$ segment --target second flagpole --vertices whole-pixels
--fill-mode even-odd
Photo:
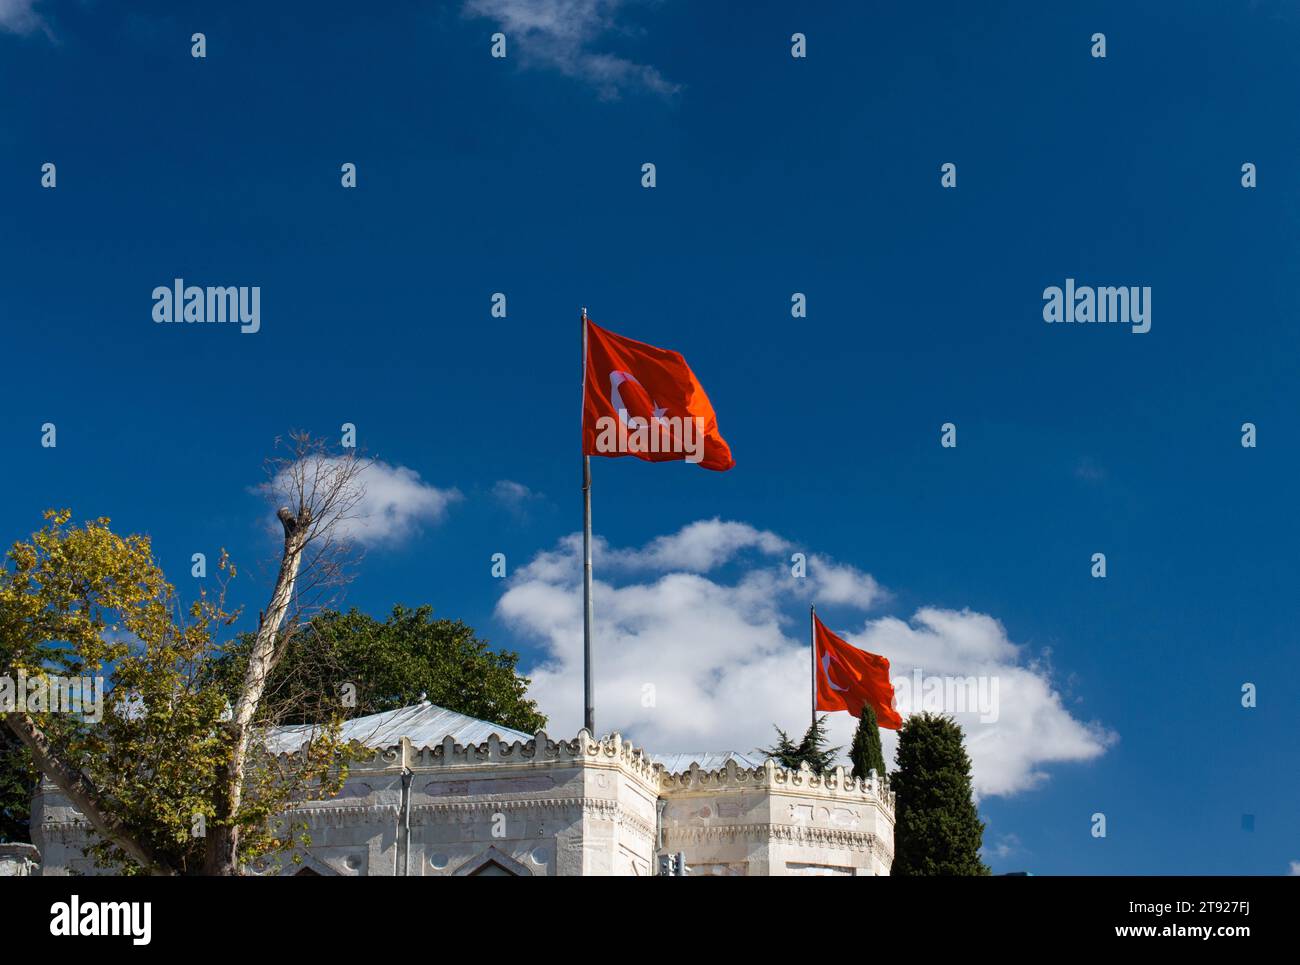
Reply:
[[[817,701],[817,655],[815,621],[815,605],[810,605],[810,634],[811,668],[810,680],[811,688],[811,719],[814,729],[816,725],[817,711],[816,705]]]
[[[585,452],[584,446],[582,476],[583,505],[583,567],[584,699],[584,726],[594,739],[596,735],[594,717],[594,693],[592,673],[592,640],[593,618],[592,585],[592,558],[591,481],[590,458]],[[582,333],[582,372],[584,419],[585,409],[587,370],[587,309],[583,306],[581,315]]]

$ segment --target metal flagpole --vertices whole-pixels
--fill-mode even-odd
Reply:
[[[812,726],[816,726],[817,670],[817,655],[815,625],[815,605],[810,605],[810,637],[811,659],[811,674],[810,678],[811,690],[811,714]]]
[[[594,699],[592,669],[592,636],[593,614],[592,589],[592,563],[591,482],[590,457],[584,451],[582,484],[584,511],[583,547],[584,561],[583,585],[584,599],[583,623],[584,639],[584,726],[592,737],[596,736],[594,717]],[[587,309],[582,307],[582,349],[583,395],[584,417],[587,371]]]

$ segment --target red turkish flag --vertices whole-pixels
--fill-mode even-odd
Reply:
[[[817,667],[816,686],[816,709],[820,711],[847,711],[857,717],[865,704],[873,706],[880,728],[897,730],[902,726],[902,719],[893,706],[894,690],[889,677],[890,663],[887,658],[861,650],[847,643],[826,628],[814,613],[813,617]]]
[[[728,445],[719,433],[715,412],[703,388],[680,353],[619,336],[588,322],[583,415],[583,451],[585,455],[616,457],[629,455],[648,461],[689,461],[711,470],[726,471],[735,465]]]

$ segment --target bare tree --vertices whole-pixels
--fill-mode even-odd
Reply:
[[[342,455],[331,455],[323,442],[303,433],[293,433],[287,443],[288,454],[269,460],[265,492],[281,503],[276,514],[283,530],[283,544],[278,571],[267,609],[261,612],[243,683],[229,722],[231,756],[220,772],[216,825],[207,839],[204,873],[218,875],[238,873],[239,825],[237,820],[244,790],[244,772],[268,678],[298,628],[329,601],[344,581],[358,549],[348,535],[365,492],[361,475],[370,463],[353,449]]]

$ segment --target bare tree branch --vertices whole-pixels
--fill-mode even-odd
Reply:
[[[224,788],[215,831],[209,837],[204,870],[212,874],[234,874],[238,868],[238,816],[243,792],[244,774],[255,723],[271,673],[301,623],[328,602],[344,581],[356,551],[355,544],[346,538],[346,526],[366,493],[360,477],[369,464],[353,451],[341,456],[330,455],[323,444],[304,433],[291,434],[290,456],[269,462],[267,492],[285,503],[275,512],[283,528],[283,546],[278,573],[268,607],[261,613],[242,687],[229,726],[232,738],[231,757],[221,777]]]

